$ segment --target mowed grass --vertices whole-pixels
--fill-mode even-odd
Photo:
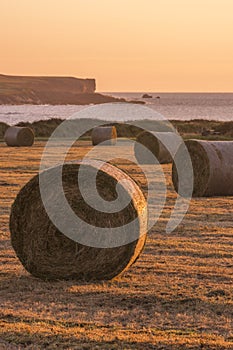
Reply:
[[[121,277],[112,281],[105,281],[97,283],[87,283],[75,281],[60,281],[52,282],[36,279],[25,271],[16,256],[10,242],[9,222],[10,208],[20,188],[33,176],[38,173],[41,156],[45,143],[37,141],[32,148],[9,148],[0,143],[0,187],[1,191],[0,216],[0,349],[227,349],[233,349],[233,197],[203,198],[193,199],[186,215],[181,224],[170,234],[166,233],[165,229],[176,199],[171,180],[171,164],[163,166],[167,187],[167,199],[160,219],[150,231],[145,248],[137,262]],[[102,152],[109,156],[117,155],[116,163],[134,177],[145,191],[146,186],[145,178],[139,168],[119,158],[131,152],[126,143],[116,152],[116,148],[108,147],[102,148]],[[83,157],[91,148],[88,142],[75,143],[66,159],[75,159]],[[59,162],[60,148],[54,147],[50,154],[53,165]],[[153,166],[147,166],[151,181],[162,182],[161,177],[153,175]],[[95,152],[92,156],[100,157]],[[156,202],[153,210],[157,210]]]

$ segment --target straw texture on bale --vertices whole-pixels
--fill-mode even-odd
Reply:
[[[117,135],[116,127],[114,126],[104,126],[102,127],[97,127],[92,130],[92,136],[91,134],[92,139],[92,143],[93,145],[97,145],[102,143],[104,142],[103,146],[104,145],[116,145]]]
[[[108,202],[117,199],[116,185],[121,186],[129,198],[129,204],[118,212],[106,213],[92,208],[83,200],[77,181],[77,176],[81,161],[64,164],[62,170],[62,185],[67,200],[74,213],[84,221],[93,226],[94,231],[96,226],[108,228],[119,227],[135,220],[134,230],[136,235],[134,241],[118,247],[110,248],[99,248],[83,245],[69,238],[57,229],[48,217],[41,199],[39,184],[39,175],[35,176],[21,189],[12,206],[10,221],[11,241],[17,255],[24,267],[33,275],[42,279],[52,279],[103,280],[111,279],[125,271],[137,259],[145,244],[147,226],[146,201],[140,189],[130,177],[116,167],[106,163],[98,171],[96,179],[96,187],[101,197]],[[53,188],[55,167],[44,171],[48,180],[48,200],[56,205],[60,198],[58,193]],[[91,159],[85,163],[85,186],[92,192],[88,180],[92,172],[96,172],[98,161]],[[62,219],[66,220],[66,212],[58,212]],[[118,184],[122,179],[127,180],[126,184]],[[82,236],[87,233],[81,231]]]
[[[193,170],[193,197],[212,196],[220,196],[233,195],[233,173],[232,169],[233,159],[233,141],[213,141],[193,140],[189,140],[184,142],[188,150],[191,159]],[[187,165],[183,157],[184,144],[178,150],[174,159],[181,164],[181,170],[185,172]],[[172,173],[172,179],[175,190],[178,191],[179,181],[175,162],[173,162]]]
[[[154,164],[155,162],[152,156],[148,156],[147,152],[140,147],[139,143],[149,150],[157,159],[159,163],[163,164],[172,162],[172,157],[170,153],[162,142],[161,142],[159,137],[162,137],[163,139],[167,139],[167,141],[172,142],[176,135],[174,132],[168,132],[142,131],[137,137],[136,141],[134,145],[134,150],[135,156],[139,164]]]
[[[34,142],[34,134],[31,128],[25,127],[20,127],[12,126],[7,129],[4,136],[4,140],[8,146],[14,146],[18,147],[23,146],[32,146]]]

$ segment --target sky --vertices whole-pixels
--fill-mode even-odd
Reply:
[[[0,74],[31,75],[72,76],[96,79],[97,91],[106,91],[196,92],[233,92],[233,0],[228,0],[0,0]]]

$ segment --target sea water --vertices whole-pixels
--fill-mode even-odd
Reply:
[[[146,106],[155,110],[161,114],[166,118],[170,120],[185,120],[200,119],[224,121],[229,121],[233,120],[233,93],[149,93],[153,98],[142,98],[143,92],[131,93],[116,92],[112,93],[108,92],[107,94],[116,97],[121,97],[131,101],[144,101]],[[45,120],[53,118],[67,119],[75,113],[89,106],[71,105],[0,105],[0,121],[12,125],[22,121],[26,122],[27,121],[31,122],[39,120]],[[121,121],[128,120],[127,116],[123,116],[118,120]],[[107,115],[106,120],[112,120]]]

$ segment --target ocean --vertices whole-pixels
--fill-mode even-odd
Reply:
[[[143,101],[147,103],[145,105],[155,110],[161,114],[166,118],[170,120],[186,120],[199,119],[223,121],[229,121],[233,120],[233,93],[147,93],[153,97],[151,98],[142,98],[143,92],[132,93],[110,92],[104,93],[104,94],[116,97],[122,97],[128,100]],[[75,113],[88,106],[72,105],[0,105],[0,121],[12,125],[22,121],[26,122],[27,121],[31,122],[39,120],[45,120],[53,118],[57,118],[66,119]],[[112,120],[106,116],[106,120]],[[124,121],[124,115],[120,121]]]

